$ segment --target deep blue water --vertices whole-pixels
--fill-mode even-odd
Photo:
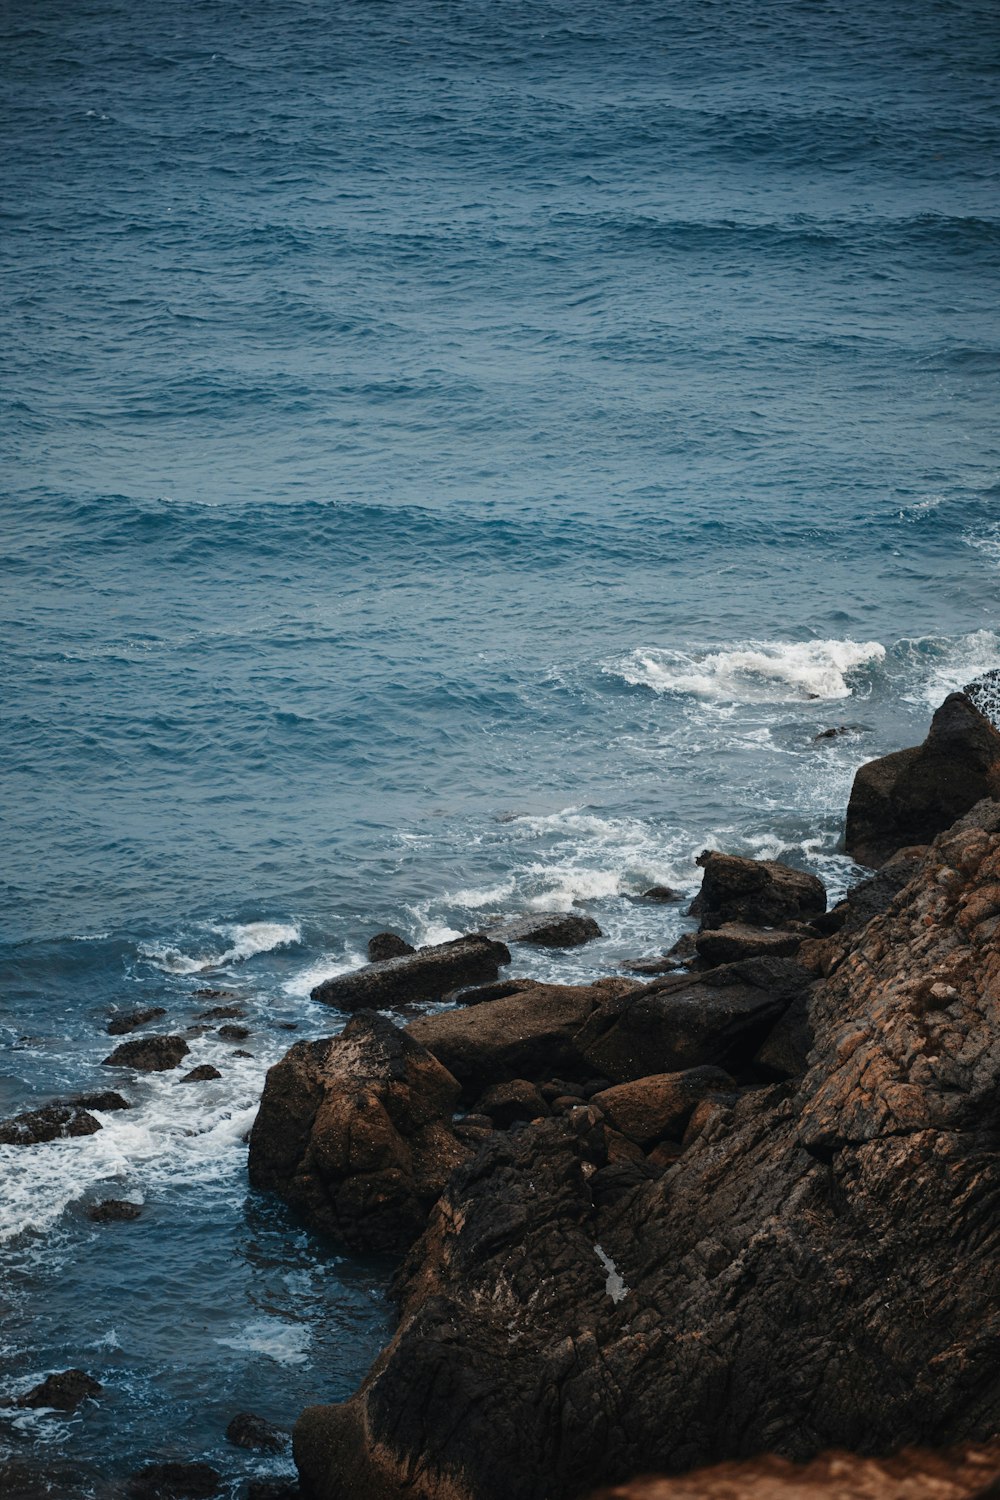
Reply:
[[[156,1001],[173,1031],[196,1023],[202,986],[236,988],[249,1011],[248,1058],[212,1033],[192,1037],[192,1062],[217,1061],[222,1081],[179,1090],[171,1074],[121,1084],[137,1103],[89,1139],[0,1152],[0,1287],[5,1393],[77,1364],[105,1382],[105,1398],[73,1418],[33,1413],[4,1423],[0,1452],[44,1467],[54,1496],[107,1496],[148,1459],[210,1457],[234,1494],[255,1463],[221,1436],[241,1406],[289,1423],[305,1401],[347,1395],[386,1334],[385,1269],[336,1256],[246,1187],[244,1141],[266,1068],[294,1038],[328,1032],[333,1017],[307,998],[318,977],[361,961],[366,936],[387,924],[422,942],[474,927],[489,913],[580,904],[607,935],[574,955],[517,958],[525,972],[590,978],[674,940],[683,918],[633,899],[654,880],[696,889],[695,855],[706,843],[793,859],[842,888],[856,873],[837,848],[850,780],[861,760],[920,738],[944,693],[999,662],[1000,12],[984,0],[786,0],[371,3],[34,3],[0,5],[3,102],[2,338],[4,919],[0,1112],[108,1082],[108,1012]],[[105,1195],[144,1201],[135,1225],[91,1225],[85,1207]],[[858,732],[816,744],[818,731],[843,722]]]

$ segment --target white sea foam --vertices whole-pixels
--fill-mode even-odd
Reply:
[[[231,944],[221,952],[190,955],[171,945],[143,944],[139,947],[140,955],[165,972],[180,975],[193,974],[221,968],[244,961],[257,955],[301,942],[301,930],[297,923],[256,922],[245,924],[226,924],[213,926],[208,930]]]
[[[239,1352],[264,1355],[284,1365],[298,1365],[307,1362],[310,1337],[309,1331],[304,1325],[289,1323],[277,1318],[261,1317],[248,1324],[239,1334],[216,1339],[216,1343]]]
[[[647,687],[658,693],[679,693],[722,703],[841,699],[853,695],[848,678],[854,670],[885,657],[885,647],[874,641],[861,643],[848,640],[823,640],[801,643],[773,642],[750,642],[725,650],[694,653],[663,649],[640,649],[604,669],[635,685]]]
[[[977,532],[969,532],[964,535],[963,539],[967,545],[985,554],[988,559],[995,564],[1000,565],[1000,522],[988,525],[984,530]]]
[[[482,888],[469,887],[455,892],[448,898],[456,905],[474,910],[498,905],[508,900],[515,890],[515,881],[512,876],[505,880]]]
[[[313,988],[326,980],[362,967],[368,961],[366,956],[356,949],[348,949],[338,957],[327,953],[291,977],[282,987],[283,993],[291,998],[308,999]]]
[[[987,673],[1000,667],[1000,633],[984,629],[951,640],[933,639],[901,641],[898,651],[912,653],[918,662],[919,678],[902,696],[907,702],[936,709],[946,696]]]

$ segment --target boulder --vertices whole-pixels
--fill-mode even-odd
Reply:
[[[87,1212],[88,1218],[96,1223],[117,1222],[129,1222],[140,1218],[142,1211],[142,1205],[128,1200],[116,1200],[112,1199],[102,1201],[91,1205]]]
[[[233,1417],[226,1429],[226,1437],[229,1442],[237,1446],[252,1450],[273,1453],[281,1452],[289,1445],[290,1435],[261,1416],[242,1412]]]
[[[28,1146],[60,1139],[90,1135],[101,1129],[100,1122],[84,1108],[72,1102],[57,1102],[36,1110],[24,1112],[9,1120],[0,1122],[0,1145]]]
[[[368,942],[367,947],[369,962],[375,963],[412,954],[416,951],[415,947],[396,934],[390,931],[385,931],[374,935]]]
[[[252,1186],[278,1192],[312,1227],[357,1251],[400,1251],[418,1236],[451,1170],[471,1153],[451,1130],[451,1118],[459,1097],[459,1084],[443,1065],[412,1037],[376,1013],[358,1013],[339,1036],[295,1045],[268,1073],[259,1111],[250,1134],[249,1171]]]
[[[647,901],[666,904],[679,902],[684,899],[683,895],[670,886],[662,885],[655,885],[642,893],[642,899]]]
[[[488,1086],[518,1078],[538,1082],[564,1071],[581,1077],[593,1075],[596,1069],[585,1062],[574,1038],[597,1007],[608,1002],[605,989],[594,986],[539,985],[528,991],[460,1010],[419,1017],[407,1025],[407,1034],[431,1051],[461,1084],[464,1101],[471,1102]]]
[[[826,910],[826,891],[821,881],[815,876],[776,861],[752,859],[706,850],[695,861],[704,869],[702,888],[693,913],[699,915],[701,931],[715,930],[728,923],[739,923],[757,927],[779,926],[791,920],[806,920]]]
[[[864,865],[879,866],[903,846],[926,844],[983,799],[1000,798],[1000,733],[973,701],[978,685],[972,684],[964,691],[951,694],[935,713],[926,740],[919,746],[899,751],[864,764],[856,774],[847,811],[845,843],[848,854]]]
[[[733,1089],[733,1081],[729,1074],[715,1067],[699,1067],[676,1073],[654,1075],[616,1086],[594,1095],[590,1102],[601,1110],[610,1126],[631,1140],[647,1147],[667,1136],[680,1137],[695,1107],[710,1093]]]
[[[758,956],[788,957],[795,954],[802,942],[801,934],[778,929],[763,929],[732,921],[716,929],[698,932],[694,940],[698,955],[708,965],[720,965]]]
[[[132,1068],[139,1071],[166,1071],[177,1066],[190,1049],[183,1037],[172,1035],[159,1035],[140,1038],[122,1044],[103,1060],[103,1065]]]
[[[216,1034],[222,1039],[230,1041],[242,1041],[252,1034],[247,1027],[228,1022],[217,1028]]]
[[[95,1110],[101,1112],[114,1112],[128,1109],[132,1107],[129,1101],[116,1091],[105,1090],[78,1095],[68,1101],[69,1104],[87,1110]]]
[[[616,1082],[626,1082],[655,1073],[673,1073],[709,1064],[736,1072],[749,1066],[758,1047],[793,1000],[807,988],[812,977],[792,959],[756,958],[694,974],[684,974],[656,980],[595,1010],[573,1040],[592,1072],[600,1071]]]
[[[221,1071],[209,1064],[203,1064],[196,1067],[181,1077],[178,1082],[182,1084],[216,1080],[222,1077]]]
[[[149,1464],[129,1478],[127,1492],[129,1500],[207,1500],[220,1493],[222,1486],[221,1476],[213,1467],[203,1462],[168,1462]]]
[[[46,1379],[16,1400],[16,1406],[23,1408],[55,1409],[65,1411],[75,1410],[84,1400],[97,1398],[103,1388],[101,1384],[83,1371],[78,1369],[71,1369],[64,1372],[49,1375]]]
[[[525,1079],[516,1079],[509,1082],[496,1085],[486,1091],[476,1105],[475,1112],[488,1118],[493,1126],[500,1129],[509,1128],[512,1124],[546,1116],[550,1113],[550,1107],[535,1084]]]
[[[595,1106],[494,1137],[452,1175],[399,1279],[400,1319],[393,1341],[350,1402],[307,1408],[295,1428],[295,1457],[311,1500],[569,1500],[640,1473],[673,1473],[770,1451],[802,1463],[829,1449],[895,1454],[908,1445],[985,1445],[1000,1428],[1000,806],[941,836],[899,898],[858,932],[837,970],[812,991],[809,1070],[798,1080],[751,1089],[709,1118],[671,1166],[610,1161],[609,1133]],[[876,1495],[941,1494],[900,1484]]]
[[[127,1033],[165,1015],[166,1011],[164,1007],[154,1006],[125,1013],[114,1014],[108,1021],[106,1027],[107,1034],[118,1035]]]
[[[436,1000],[455,988],[495,980],[500,966],[510,962],[510,951],[501,943],[479,935],[473,935],[442,944],[418,949],[412,954],[382,961],[324,981],[312,990],[311,998],[343,1010],[394,1008],[415,1002]]]
[[[603,935],[598,924],[592,917],[572,913],[556,912],[534,914],[502,922],[488,929],[487,936],[504,943],[523,943],[538,946],[561,948],[579,946]]]

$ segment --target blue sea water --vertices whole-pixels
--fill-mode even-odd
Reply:
[[[980,0],[684,0],[409,0],[172,0],[36,0],[0,7],[3,103],[2,331],[4,940],[2,1114],[74,1089],[119,1085],[136,1103],[92,1137],[0,1153],[2,1396],[73,1365],[97,1375],[106,1393],[75,1416],[21,1411],[0,1421],[0,1456],[33,1466],[25,1495],[108,1497],[145,1461],[208,1457],[236,1497],[247,1474],[281,1470],[224,1442],[225,1423],[241,1407],[289,1424],[304,1403],[350,1392],[387,1333],[386,1269],[335,1253],[246,1186],[244,1141],[267,1068],[296,1037],[326,1034],[336,1018],[308,998],[317,979],[362,961],[366,937],[387,925],[420,942],[467,931],[494,913],[575,907],[597,916],[606,937],[569,955],[516,955],[520,970],[570,979],[607,974],[627,955],[665,949],[684,925],[679,911],[634,900],[654,881],[696,890],[695,854],[707,844],[793,860],[840,889],[857,874],[838,846],[852,773],[864,759],[918,739],[944,693],[1000,662],[1000,458],[996,423],[1000,344],[1000,11]],[[252,1034],[243,1045],[192,1032],[190,1063],[215,1062],[220,1081],[180,1089],[171,1073],[136,1080],[103,1067],[109,1013],[155,1002],[172,1032],[197,1026],[206,987],[237,990]],[[109,1195],[144,1203],[136,1224],[93,1225],[85,1209]]]

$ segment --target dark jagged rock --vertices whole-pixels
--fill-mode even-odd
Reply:
[[[754,1066],[765,1078],[784,1079],[796,1077],[805,1072],[812,1043],[812,1030],[809,1015],[809,990],[795,998],[760,1046],[754,1058]]]
[[[160,1035],[141,1038],[122,1044],[102,1062],[106,1066],[128,1067],[141,1071],[166,1071],[177,1066],[190,1049],[182,1037],[174,1035]]]
[[[230,1023],[227,1023],[217,1028],[217,1035],[225,1040],[234,1041],[242,1041],[252,1034],[246,1027]]]
[[[621,961],[620,968],[630,973],[647,977],[655,977],[660,975],[678,972],[684,965],[684,960],[674,952],[658,957],[643,957]]]
[[[361,1013],[352,1018],[340,1036],[298,1044],[268,1073],[259,1111],[250,1135],[249,1169],[252,1186],[278,1192],[317,1229],[358,1250],[397,1251],[406,1248],[419,1233],[451,1170],[470,1154],[449,1126],[460,1086],[440,1062],[402,1030],[375,1013]]]
[[[221,1072],[213,1066],[208,1064],[203,1064],[196,1067],[181,1077],[178,1082],[182,1084],[216,1080],[222,1077]]]
[[[453,1174],[399,1277],[401,1315],[395,1337],[356,1396],[341,1406],[307,1408],[295,1428],[295,1457],[312,1500],[568,1500],[641,1472],[673,1472],[770,1450],[803,1461],[828,1448],[887,1453],[918,1441],[932,1445],[986,1442],[1000,1429],[1000,881],[1000,807],[985,808],[936,841],[920,871],[888,909],[856,934],[834,973],[815,987],[810,1004],[813,1046],[804,1078],[745,1091],[736,1103],[699,1105],[705,1116],[672,1166],[612,1161],[612,1134],[594,1106],[493,1137]],[[655,992],[620,1002],[625,1010],[654,1001]]]
[[[813,927],[822,934],[838,933],[845,937],[857,932],[876,916],[882,914],[917,871],[927,851],[925,846],[900,849],[872,876],[852,887],[844,899],[828,911],[814,919]]]
[[[732,1089],[734,1080],[722,1070],[714,1067],[699,1067],[683,1072],[648,1076],[633,1082],[618,1085],[593,1096],[590,1103],[600,1109],[611,1127],[635,1142],[647,1146],[669,1135],[680,1137],[696,1106],[710,1093]]]
[[[123,1014],[116,1014],[109,1019],[106,1026],[107,1033],[111,1035],[119,1035],[127,1033],[165,1015],[166,1011],[164,1007],[154,1006]]]
[[[416,953],[415,947],[390,930],[375,935],[368,941],[367,950],[370,963],[375,963]]]
[[[95,1399],[103,1389],[101,1384],[83,1371],[78,1369],[71,1369],[64,1372],[49,1375],[45,1380],[17,1399],[16,1406],[23,1408],[55,1409],[65,1411],[75,1410],[85,1399]]]
[[[796,953],[803,939],[800,934],[779,929],[763,929],[732,921],[716,929],[698,932],[694,940],[698,955],[706,964],[719,965],[759,956],[787,957]]]
[[[28,1146],[65,1138],[90,1135],[101,1129],[100,1122],[85,1109],[74,1103],[55,1103],[36,1110],[25,1112],[9,1120],[0,1122],[0,1145]]]
[[[586,1060],[591,1072],[601,1071],[616,1082],[626,1082],[655,1073],[671,1073],[709,1064],[737,1071],[749,1064],[756,1050],[795,997],[807,987],[812,977],[792,959],[757,958],[695,974],[685,974],[655,981],[602,1006],[574,1036],[574,1046]]]
[[[503,944],[479,935],[473,935],[442,944],[418,949],[412,954],[369,965],[353,972],[329,978],[310,992],[313,999],[344,1010],[393,1008],[415,1002],[435,1000],[454,989],[496,979],[500,966],[510,962],[510,952]]]
[[[1000,797],[1000,733],[972,700],[978,685],[973,684],[963,692],[950,694],[934,715],[926,740],[919,746],[899,751],[863,765],[856,774],[847,811],[845,840],[847,852],[862,864],[879,866],[901,847],[928,843],[981,800]]]
[[[198,1020],[215,1020],[222,1021],[243,1019],[246,1015],[246,1011],[243,1006],[235,1004],[228,1004],[212,1007],[199,1014]]]
[[[76,1096],[68,1102],[72,1105],[89,1110],[96,1110],[100,1112],[113,1112],[126,1110],[132,1107],[129,1101],[116,1091],[106,1090]]]
[[[129,1222],[138,1219],[142,1212],[142,1205],[128,1200],[116,1200],[112,1199],[102,1201],[92,1205],[87,1212],[89,1219],[97,1223],[116,1222]]]
[[[756,860],[705,850],[696,861],[704,870],[702,888],[696,903],[702,932],[719,928],[728,923],[740,923],[755,927],[779,926],[793,919],[807,919],[826,910],[826,890],[817,877],[775,861]]]
[[[127,1493],[130,1500],[207,1500],[220,1493],[222,1485],[220,1473],[206,1463],[163,1462],[148,1465],[129,1478]]]
[[[677,903],[684,899],[683,895],[669,886],[663,885],[655,885],[642,893],[642,899],[647,901],[661,903]]]
[[[265,1419],[253,1414],[240,1412],[231,1420],[226,1429],[226,1438],[232,1444],[248,1449],[272,1453],[281,1452],[287,1447],[290,1439],[289,1434]]]
[[[598,924],[592,917],[571,913],[556,912],[534,914],[502,922],[488,929],[487,936],[504,943],[522,943],[538,946],[562,948],[579,946],[603,935]]]

